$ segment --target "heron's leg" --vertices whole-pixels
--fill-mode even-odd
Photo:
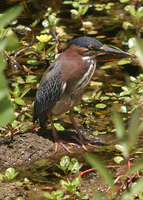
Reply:
[[[71,121],[79,136],[79,138],[80,140],[77,139],[77,140],[82,146],[86,151],[87,149],[84,144],[85,144],[85,141],[76,123],[74,119],[73,112],[73,110],[70,110],[69,117]]]
[[[60,139],[54,126],[52,118],[52,114],[50,110],[48,110],[47,115],[51,125],[52,131],[53,137],[54,135],[55,143],[55,152],[57,152],[58,148],[58,144],[60,144],[64,149],[70,153],[72,152],[62,143],[64,143],[73,145],[75,144],[69,143],[68,143]]]

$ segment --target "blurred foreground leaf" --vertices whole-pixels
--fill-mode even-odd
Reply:
[[[137,52],[137,55],[141,65],[143,71],[143,45],[140,40],[136,38],[135,43],[136,48]]]
[[[123,196],[122,194],[121,200],[125,200],[130,199],[130,198],[135,196],[137,194],[143,190],[143,179],[139,179],[139,181],[138,181],[131,187],[129,192],[124,194]]]
[[[115,111],[113,113],[113,119],[116,130],[116,133],[118,138],[121,142],[122,147],[123,145],[124,152],[123,150],[123,154],[126,160],[127,159],[129,158],[128,141],[126,135],[126,130],[122,119],[119,113]]]
[[[17,5],[19,6],[16,6],[5,11],[0,17],[0,30],[5,27],[17,17],[18,17],[21,12],[22,12],[23,8],[23,6],[21,5]]]
[[[129,147],[134,146],[135,143],[139,132],[138,130],[139,122],[139,115],[138,111],[135,111],[132,115],[130,120],[129,127],[129,138],[128,136],[129,140]]]
[[[7,98],[6,96],[1,102],[0,100],[0,126],[6,125],[7,124],[13,120],[15,119],[15,115],[14,114],[13,109],[10,102]]]
[[[98,157],[93,156],[95,155],[90,154],[86,154],[85,156],[84,154],[84,157],[89,164],[93,167],[96,168],[96,169],[100,174],[107,182],[110,186],[113,191],[114,189],[113,179],[112,177],[102,160]]]
[[[6,63],[3,55],[3,51],[7,48],[7,50],[12,50],[18,46],[18,42],[17,38],[13,35],[9,36],[5,36],[5,38],[0,41],[0,126],[6,125],[7,124],[11,122],[15,117],[12,105],[11,104],[9,99],[8,98],[8,88],[7,81],[5,77],[3,72],[5,67],[6,67]],[[16,6],[14,7],[7,10],[7,11],[0,15],[0,34],[2,34],[3,29],[11,22],[22,12],[23,8],[23,6]]]

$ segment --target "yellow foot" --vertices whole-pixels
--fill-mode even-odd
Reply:
[[[87,148],[84,146],[87,145],[92,146],[98,148],[97,146],[92,144],[94,142],[92,141],[86,141],[83,139],[82,141],[77,138],[76,136],[72,136],[72,138],[74,138],[77,142],[78,140],[78,143],[82,145],[83,149],[85,149],[87,152]]]
[[[63,140],[59,139],[56,141],[55,142],[55,152],[57,152],[58,148],[58,144],[60,144],[64,149],[70,153],[73,153],[63,144],[66,144],[74,146],[76,145],[73,143],[69,143]]]

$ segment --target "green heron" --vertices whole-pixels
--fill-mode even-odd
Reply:
[[[52,131],[55,141],[55,153],[58,148],[58,144],[59,144],[68,151],[70,152],[67,147],[62,143],[64,143],[58,136],[52,120],[52,115],[57,116],[69,111],[69,117],[78,134],[80,143],[84,149],[86,149],[85,144],[87,144],[82,135],[74,119],[73,114],[73,110],[74,106],[78,104],[85,90],[93,75],[96,68],[96,56],[108,53],[109,54],[117,54],[131,56],[131,54],[112,48],[107,47],[97,40],[90,37],[80,37],[71,41],[68,45],[63,51],[60,55],[45,72],[41,80],[39,87],[37,91],[34,105],[33,118],[33,124],[39,118],[40,126],[43,127],[48,119],[51,125]]]

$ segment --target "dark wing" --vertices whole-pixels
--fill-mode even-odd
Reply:
[[[61,62],[55,62],[50,66],[50,70],[48,69],[47,69],[42,78],[38,89],[36,95],[35,101],[34,103],[33,118],[33,122],[34,122],[39,118],[41,127],[44,126],[45,123],[47,119],[47,110],[51,108],[58,100],[59,98],[63,93],[65,89],[66,84],[62,82],[60,78],[61,76]]]

